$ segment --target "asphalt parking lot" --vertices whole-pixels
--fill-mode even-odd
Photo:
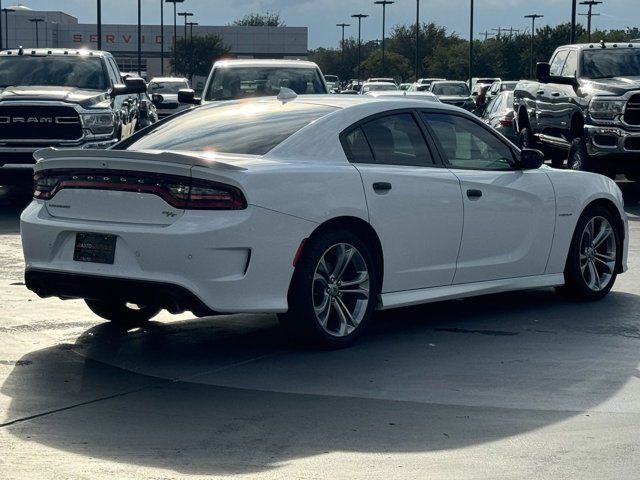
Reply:
[[[621,181],[631,230],[630,267],[604,301],[588,304],[567,302],[548,289],[445,302],[379,314],[369,334],[353,348],[339,351],[309,351],[297,348],[282,336],[274,315],[238,315],[207,319],[161,314],[144,329],[120,330],[93,316],[81,301],[41,300],[24,288],[18,223],[19,209],[5,204],[0,210],[0,476],[5,479],[44,478],[177,478],[241,476],[245,478],[616,478],[638,478],[640,460],[640,186]]]

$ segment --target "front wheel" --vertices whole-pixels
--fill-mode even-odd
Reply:
[[[560,293],[579,300],[597,300],[603,298],[613,287],[617,274],[618,256],[621,251],[619,231],[616,227],[617,223],[610,211],[603,207],[596,207],[588,210],[583,214],[578,222],[572,241],[565,268],[565,285],[559,289]]]
[[[325,232],[307,242],[304,251],[297,263],[289,293],[289,312],[280,316],[281,323],[295,335],[325,348],[341,348],[351,345],[364,331],[373,314],[376,304],[379,288],[377,265],[369,247],[356,235],[346,230],[338,230]]]
[[[578,138],[574,138],[570,145],[568,157],[568,168],[575,170],[588,171],[594,171],[590,157],[587,151],[586,145],[583,139],[579,137]]]
[[[141,306],[128,304],[124,302],[110,301],[102,301],[85,299],[85,302],[91,311],[102,318],[110,321],[115,324],[126,326],[134,326],[144,324],[159,313],[162,309],[155,306]]]

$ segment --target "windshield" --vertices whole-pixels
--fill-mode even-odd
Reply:
[[[608,48],[607,49],[591,50],[585,50],[583,58],[583,77],[592,79],[618,77],[619,76],[640,76],[640,49],[624,49],[616,50]]]
[[[11,86],[53,86],[76,87],[81,89],[104,90],[108,89],[108,78],[101,58],[76,55],[64,57],[56,56],[43,56],[17,55],[12,57],[6,56],[0,57],[0,86],[4,87]]]
[[[152,81],[149,85],[149,89],[151,93],[177,94],[180,89],[187,89],[190,87],[186,81],[164,82],[158,82]]]
[[[196,109],[158,127],[128,146],[128,150],[159,150],[217,152],[244,154],[263,155],[297,131],[319,118],[337,109],[322,105],[312,105],[296,102],[283,103],[272,101],[267,102],[236,102],[221,104],[214,104]]]
[[[469,90],[466,84],[452,83],[447,83],[443,84],[434,84],[431,89],[431,92],[436,95],[449,96],[469,96]]]
[[[391,84],[369,84],[371,85],[367,85],[363,86],[363,92],[374,91],[383,91],[396,90],[398,89],[395,85]]]
[[[273,96],[278,95],[281,86],[292,89],[298,94],[327,94],[319,72],[317,68],[283,67],[248,67],[216,68],[213,73],[213,77],[209,85],[204,100],[227,100],[254,97]]]

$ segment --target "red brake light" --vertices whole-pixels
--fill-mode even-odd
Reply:
[[[182,209],[239,210],[247,207],[246,201],[242,193],[238,188],[221,183],[196,180],[186,177],[137,172],[127,172],[87,170],[83,171],[60,171],[39,173],[34,176],[34,199],[48,200],[54,197],[62,189],[88,189],[133,192],[157,195],[174,207]]]
[[[503,117],[499,119],[499,122],[502,126],[509,127],[513,125],[513,118],[511,117]]]

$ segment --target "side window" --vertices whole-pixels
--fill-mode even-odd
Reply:
[[[117,68],[112,58],[107,58],[107,68],[112,85],[122,83],[122,81],[119,77],[118,69]]]
[[[358,127],[345,136],[345,148],[347,156],[350,161],[357,163],[374,163],[372,152],[361,128]]]
[[[552,61],[550,65],[550,76],[560,76],[562,73],[562,71],[568,52],[567,50],[562,50],[557,52]]]
[[[375,164],[423,166],[432,166],[434,163],[422,133],[412,114],[408,113],[399,113],[377,118],[363,125],[362,129],[371,148]]]
[[[454,168],[460,168],[486,170],[512,170],[513,154],[510,148],[485,128],[471,120],[460,116],[447,114],[423,112],[422,115],[426,123],[433,129],[436,139],[440,144],[450,166]]]
[[[562,71],[562,76],[567,77],[571,77],[575,76],[577,69],[577,51],[573,50],[569,52]]]

